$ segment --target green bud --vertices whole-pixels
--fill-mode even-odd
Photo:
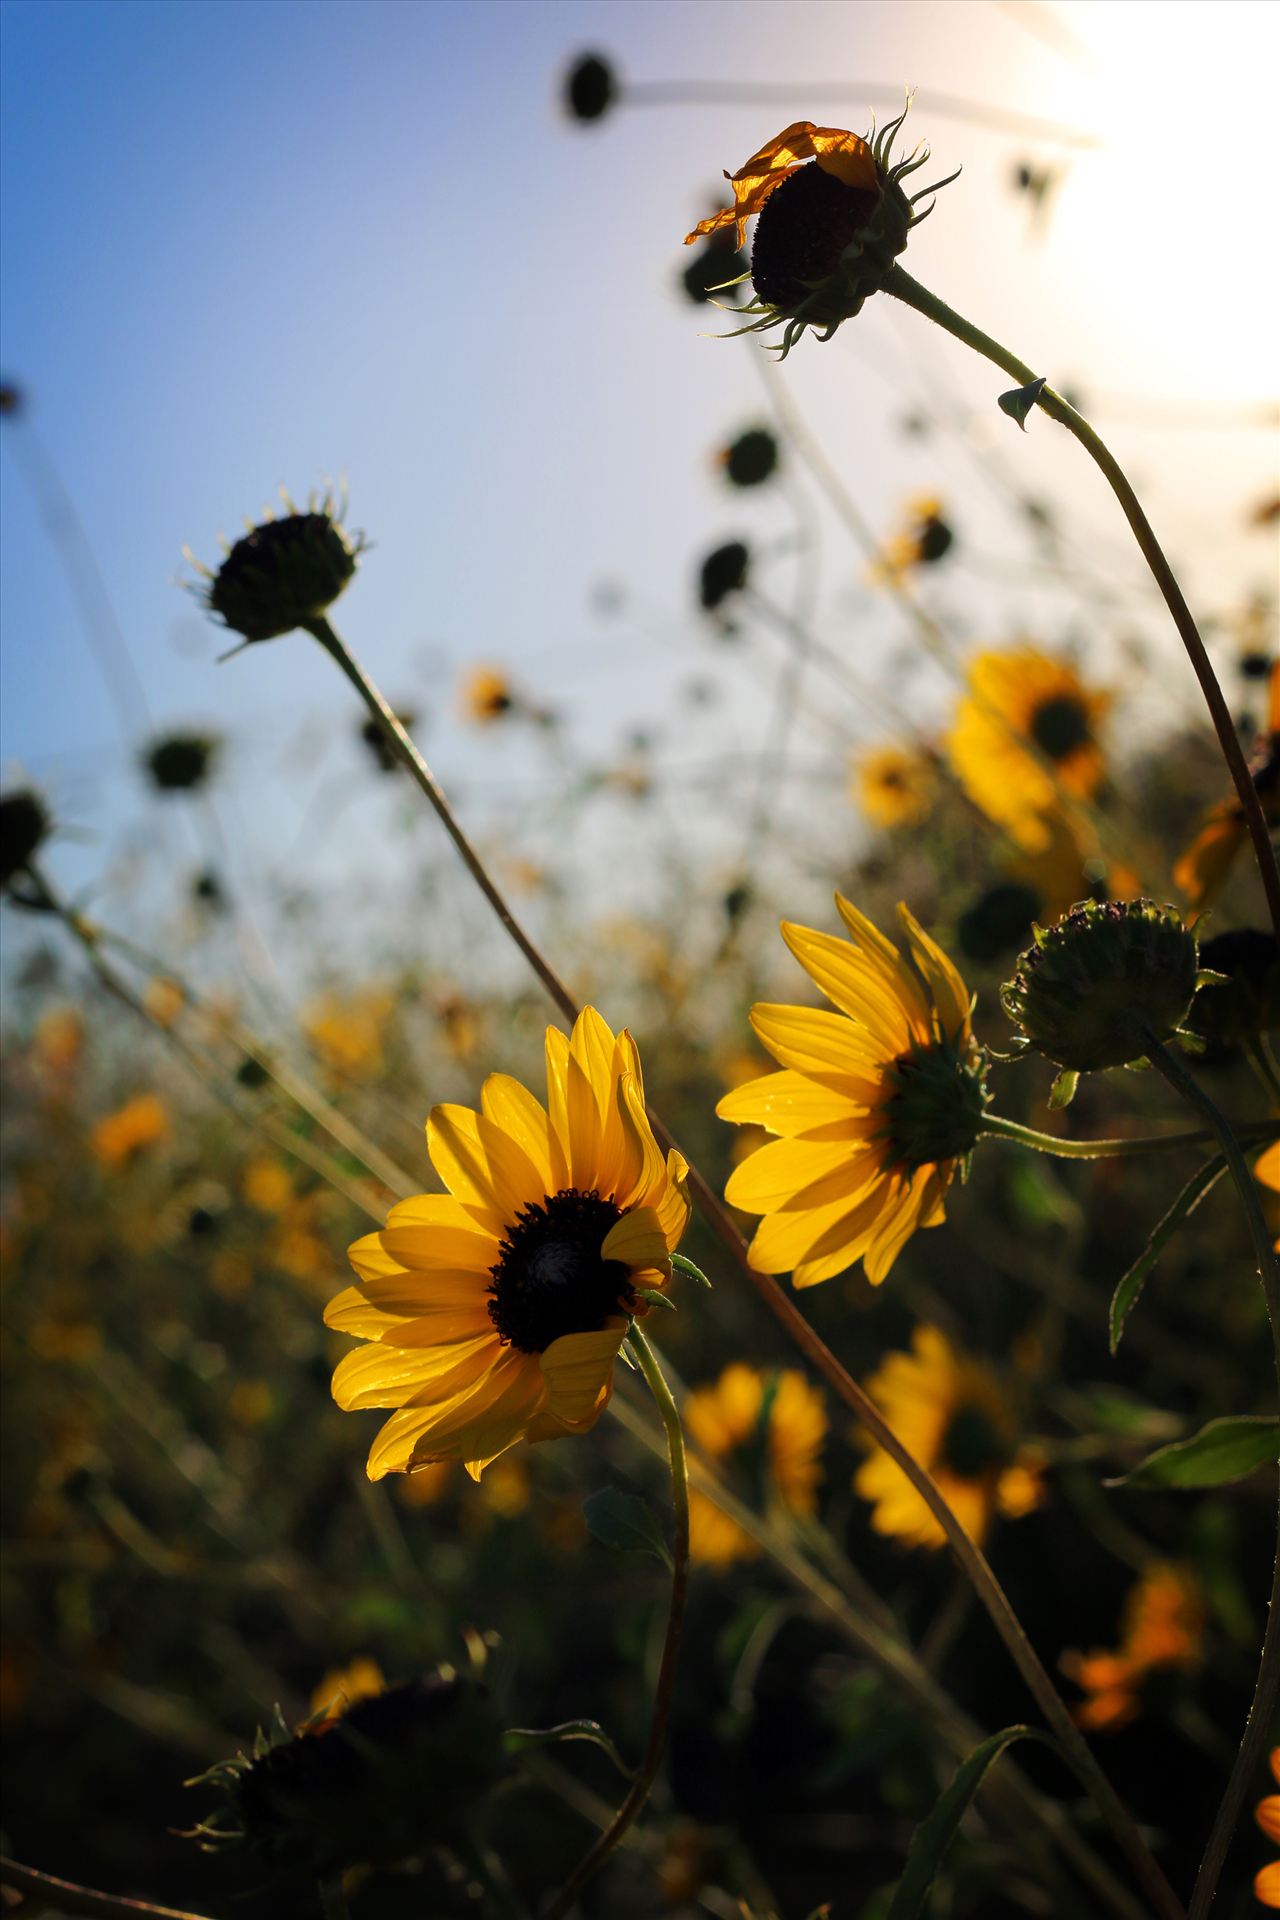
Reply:
[[[328,496],[311,510],[261,522],[234,544],[202,595],[210,612],[249,643],[282,636],[321,617],[352,580],[365,543],[362,536],[349,537]]]

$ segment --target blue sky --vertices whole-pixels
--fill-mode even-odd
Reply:
[[[224,639],[177,588],[184,542],[207,560],[277,493],[345,481],[353,522],[376,543],[340,610],[343,629],[393,697],[427,709],[426,747],[482,822],[519,802],[527,852],[551,856],[525,803],[556,780],[543,744],[476,739],[455,725],[453,679],[466,660],[501,660],[568,716],[575,754],[602,758],[642,724],[681,762],[758,745],[769,715],[760,680],[738,675],[711,716],[691,714],[680,693],[692,674],[726,672],[691,611],[690,581],[700,552],[731,533],[785,541],[790,517],[778,500],[728,499],[710,457],[718,443],[763,413],[755,344],[700,338],[717,317],[674,296],[682,236],[728,168],[791,116],[865,126],[865,111],[816,85],[817,76],[918,85],[914,119],[943,172],[966,169],[912,245],[911,270],[1058,378],[1082,381],[1206,606],[1273,566],[1239,531],[1242,509],[1267,488],[1275,441],[1264,432],[1143,425],[1170,394],[1229,412],[1275,397],[1275,261],[1250,205],[1261,194],[1276,16],[1245,3],[1202,5],[1162,6],[1159,45],[1146,32],[1153,6],[1062,4],[1050,11],[966,0],[830,5],[817,0],[583,0],[438,0],[6,0],[3,10],[3,366],[31,398],[30,422],[72,492],[156,724],[206,723],[228,735],[234,826],[256,871],[291,849],[325,785],[357,777],[348,694],[316,649],[297,637],[215,666]],[[1083,545],[1119,581],[1138,579],[1108,500],[1049,429],[1016,441],[991,408],[1000,378],[882,300],[824,350],[806,342],[784,373],[872,523],[886,527],[904,493],[925,488],[954,501],[972,552],[1015,566],[1025,547],[1009,505],[973,475],[994,444],[1018,486],[1069,493]],[[85,882],[119,846],[154,845],[133,758],[140,729],[117,715],[12,441],[24,423],[4,423],[3,767],[46,780],[63,815],[95,837],[60,850],[69,879]],[[597,46],[633,77],[815,81],[808,105],[622,109],[590,129],[565,122],[556,95],[567,60]],[[931,113],[936,86],[1097,129],[1106,146],[1074,159],[1041,242],[1007,184],[1012,162],[1061,152]],[[1026,626],[1105,649],[1084,606],[992,564],[954,582],[946,608],[961,645]],[[890,608],[865,588],[862,565],[824,521],[822,615],[866,671],[879,671],[903,638]],[[903,440],[903,412],[940,393],[967,434]],[[1194,128],[1229,119],[1236,180],[1225,191]],[[315,860],[359,859],[371,816],[360,801]],[[630,610],[607,621],[592,609],[594,588],[623,582]],[[1215,291],[1192,247],[1232,262],[1230,287]],[[1199,192],[1230,229],[1206,239]],[[877,723],[853,710],[849,731],[871,738]],[[817,733],[798,750],[830,755]]]

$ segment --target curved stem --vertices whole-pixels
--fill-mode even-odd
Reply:
[[[1220,1137],[1216,1131],[1186,1131],[1159,1136],[1140,1136],[1072,1140],[1041,1132],[988,1111],[979,1122],[981,1132],[1061,1158],[1072,1159],[1090,1159],[1147,1155],[1167,1150],[1211,1144]],[[1233,1129],[1238,1141],[1265,1143],[1280,1138],[1280,1118],[1266,1121],[1246,1123]]]
[[[205,1920],[203,1915],[109,1894],[28,1867],[6,1857],[0,1859],[0,1885],[33,1898],[40,1909],[51,1909],[61,1914],[87,1916],[89,1920]]]
[[[1204,1854],[1190,1906],[1190,1920],[1203,1920],[1211,1905],[1225,1858],[1254,1774],[1259,1769],[1280,1698],[1280,1526],[1278,1522],[1277,1551],[1260,1664],[1242,1739]],[[1258,1188],[1240,1147],[1239,1139],[1208,1094],[1178,1056],[1147,1031],[1144,1046],[1154,1066],[1212,1126],[1240,1196],[1250,1230],[1270,1317],[1278,1377],[1280,1373],[1280,1269],[1263,1214]]]
[[[1091,1780],[1094,1800],[1156,1913],[1166,1920],[1185,1920],[1184,1910],[1134,1822],[1097,1764],[993,1572],[936,1485],[773,1275],[756,1271],[750,1264],[747,1246],[727,1210],[698,1169],[690,1162],[687,1180],[704,1220],[801,1352],[909,1480],[933,1514],[1045,1718]],[[573,997],[519,925],[454,816],[440,787],[396,716],[327,621],[318,621],[309,629],[341,667],[434,808],[486,898],[563,1015],[572,1022],[579,1009]],[[651,1107],[647,1113],[657,1141],[668,1151],[677,1145],[672,1134]]]
[[[1194,619],[1166,557],[1125,474],[1096,432],[1060,394],[1045,384],[1036,402],[1049,416],[1068,429],[1090,455],[1115,493],[1140,549],[1168,607],[1198,679],[1249,830],[1273,922],[1280,935],[1280,874],[1262,805],[1226,703]],[[895,265],[886,280],[884,290],[932,321],[1026,386],[1037,379],[1032,369]]]
[[[678,1409],[654,1353],[639,1326],[633,1323],[627,1337],[658,1409],[665,1432],[670,1466],[674,1516],[672,1585],[668,1618],[645,1755],[629,1792],[610,1823],[544,1910],[541,1920],[563,1920],[582,1889],[617,1846],[644,1806],[661,1762],[674,1694],[676,1670],[687,1595],[689,1567],[689,1489],[683,1432]]]

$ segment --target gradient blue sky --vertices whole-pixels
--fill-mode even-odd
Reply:
[[[339,622],[392,696],[430,710],[426,746],[481,819],[520,801],[528,853],[548,855],[527,802],[555,777],[542,747],[477,740],[453,724],[453,676],[465,660],[500,659],[572,719],[577,752],[606,756],[635,724],[653,725],[679,763],[758,743],[768,719],[758,681],[745,679],[710,716],[691,717],[679,694],[690,675],[722,666],[691,615],[690,577],[702,550],[732,533],[785,538],[790,519],[779,501],[728,499],[709,456],[720,441],[763,413],[754,344],[699,338],[717,317],[673,295],[683,236],[728,168],[792,116],[865,126],[866,112],[821,88],[781,107],[633,108],[581,129],[558,112],[559,77],[574,52],[598,46],[630,77],[915,83],[915,132],[931,141],[937,173],[966,168],[911,246],[911,270],[1060,381],[1082,385],[1208,611],[1273,578],[1274,557],[1241,531],[1242,511],[1269,487],[1276,447],[1269,432],[1143,421],[1173,395],[1211,416],[1275,398],[1276,263],[1267,220],[1277,13],[1250,0],[1024,7],[971,0],[817,1],[357,0],[4,0],[2,361],[74,497],[158,725],[198,722],[228,734],[237,821],[258,868],[290,848],[325,782],[358,775],[348,694],[314,646],[296,637],[214,666],[225,639],[175,587],[184,541],[207,559],[277,492],[346,481],[353,523],[375,540]],[[1019,486],[1072,499],[1075,533],[1114,579],[1139,579],[1112,509],[1072,447],[1043,423],[1023,440],[992,409],[1000,377],[881,300],[825,349],[808,342],[783,371],[870,520],[885,527],[905,491],[945,494],[984,569],[953,576],[946,607],[961,638],[1001,637],[1029,623],[1104,651],[1121,637],[1068,598],[999,572],[1026,552],[1014,514],[975,474],[974,453],[995,445]],[[116,714],[12,442],[24,424],[5,421],[3,454],[4,770],[46,780],[62,814],[96,836],[60,852],[70,879],[86,880],[116,843],[151,845],[130,728]],[[1106,145],[1074,158],[1040,242],[1008,186],[1011,163],[1062,151],[944,118],[929,107],[936,86],[1096,129]],[[863,587],[861,563],[827,526],[821,601],[833,638],[873,672],[903,638],[892,611]],[[903,440],[902,414],[940,391],[970,436]],[[1135,617],[1167,652],[1160,699],[1183,698],[1175,642],[1137,600]],[[632,613],[603,621],[590,598],[602,579],[627,585]],[[322,857],[361,859],[360,843],[333,838]],[[851,709],[850,730],[871,738],[877,723]]]

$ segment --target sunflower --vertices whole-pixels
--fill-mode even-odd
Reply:
[[[935,497],[921,495],[907,501],[899,528],[885,542],[872,570],[872,578],[883,583],[899,581],[920,568],[935,565],[945,557],[955,543],[954,531],[945,517],[942,502]]]
[[[1038,1504],[1039,1486],[1034,1454],[1016,1450],[1016,1422],[1011,1404],[988,1368],[958,1351],[938,1328],[921,1324],[912,1337],[912,1353],[893,1352],[866,1385],[896,1435],[931,1476],[971,1538],[980,1545],[997,1510],[1017,1518]],[[940,1547],[946,1543],[943,1530],[917,1490],[886,1452],[864,1435],[869,1454],[854,1476],[854,1491],[873,1504],[872,1528],[911,1545]]]
[[[142,1151],[155,1145],[167,1136],[170,1126],[168,1108],[157,1094],[148,1093],[135,1096],[114,1112],[98,1121],[91,1132],[91,1145],[95,1156],[104,1168],[115,1169],[127,1165]]]
[[[744,245],[747,219],[759,215],[751,256],[751,276],[756,298],[744,311],[755,316],[742,331],[760,331],[783,324],[783,356],[809,326],[826,339],[885,284],[897,256],[905,249],[910,228],[927,214],[916,207],[945,181],[908,198],[901,182],[929,159],[927,147],[891,163],[892,144],[905,116],[905,110],[871,139],[807,121],[793,123],[769,141],[728,178],[734,202],[703,220],[686,237],[686,245],[733,230],[738,249]]]
[[[396,1408],[371,1446],[369,1478],[459,1458],[477,1480],[484,1466],[518,1441],[554,1438],[593,1427],[611,1396],[613,1364],[633,1316],[648,1311],[640,1291],[665,1288],[689,1213],[682,1156],[660,1153],[646,1117],[639,1054],[627,1031],[616,1035],[590,1006],[577,1017],[570,1039],[552,1027],[546,1033],[547,1109],[509,1075],[493,1074],[483,1084],[480,1112],[454,1105],[435,1106],[426,1125],[430,1157],[448,1192],[416,1196],[392,1208],[386,1229],[356,1241],[349,1253],[360,1282],[329,1303],[325,1323],[368,1343],[341,1361],[333,1378],[333,1395],[343,1409]]]
[[[1079,1726],[1092,1731],[1115,1731],[1141,1712],[1143,1686],[1152,1671],[1193,1668],[1200,1660],[1205,1614],[1201,1592],[1187,1571],[1168,1563],[1154,1563],[1141,1577],[1126,1597],[1119,1648],[1082,1653],[1071,1649],[1062,1654],[1059,1664],[1063,1672],[1084,1690],[1086,1697],[1073,1711]]]
[[[688,1434],[707,1455],[728,1465],[752,1468],[780,1504],[793,1513],[807,1515],[814,1513],[821,1474],[820,1455],[828,1424],[821,1397],[795,1369],[769,1375],[739,1362],[726,1368],[716,1383],[689,1393],[682,1408]],[[690,1495],[690,1557],[721,1569],[759,1554],[758,1544],[708,1497],[694,1490]]]
[[[1061,797],[1088,799],[1099,786],[1105,768],[1097,736],[1110,696],[1085,686],[1071,666],[1025,645],[1008,650],[982,652],[969,666],[967,695],[960,701],[947,747],[952,766],[972,802],[1029,854],[1047,849],[1053,837],[1044,817],[1055,811]]]
[[[464,675],[460,691],[460,701],[464,717],[473,724],[480,726],[491,724],[510,714],[518,703],[508,677],[501,668],[478,664]]]
[[[1255,1896],[1262,1906],[1280,1910],[1280,1859],[1265,1864],[1257,1873],[1253,1882]],[[1269,1794],[1257,1803],[1254,1812],[1255,1821],[1263,1833],[1274,1844],[1280,1847],[1280,1794]],[[1280,1787],[1280,1746],[1272,1749],[1270,1756],[1270,1767],[1274,1779]]]
[[[885,745],[862,754],[855,763],[850,794],[867,819],[877,826],[889,829],[919,825],[932,812],[937,790],[936,764],[930,752],[913,746]]]
[[[781,934],[794,955],[839,1011],[761,1003],[752,1008],[751,1025],[783,1070],[754,1080],[722,1097],[716,1112],[730,1122],[760,1125],[777,1137],[750,1155],[732,1174],[725,1193],[732,1205],[764,1216],[750,1245],[750,1263],[758,1272],[791,1272],[798,1288],[827,1279],[862,1259],[868,1280],[879,1285],[915,1228],[937,1226],[944,1218],[944,1198],[958,1163],[974,1145],[986,1099],[983,1058],[971,1035],[969,992],[952,964],[900,903],[909,952],[906,957],[838,893],[835,902],[851,937],[847,940],[784,922]]]

